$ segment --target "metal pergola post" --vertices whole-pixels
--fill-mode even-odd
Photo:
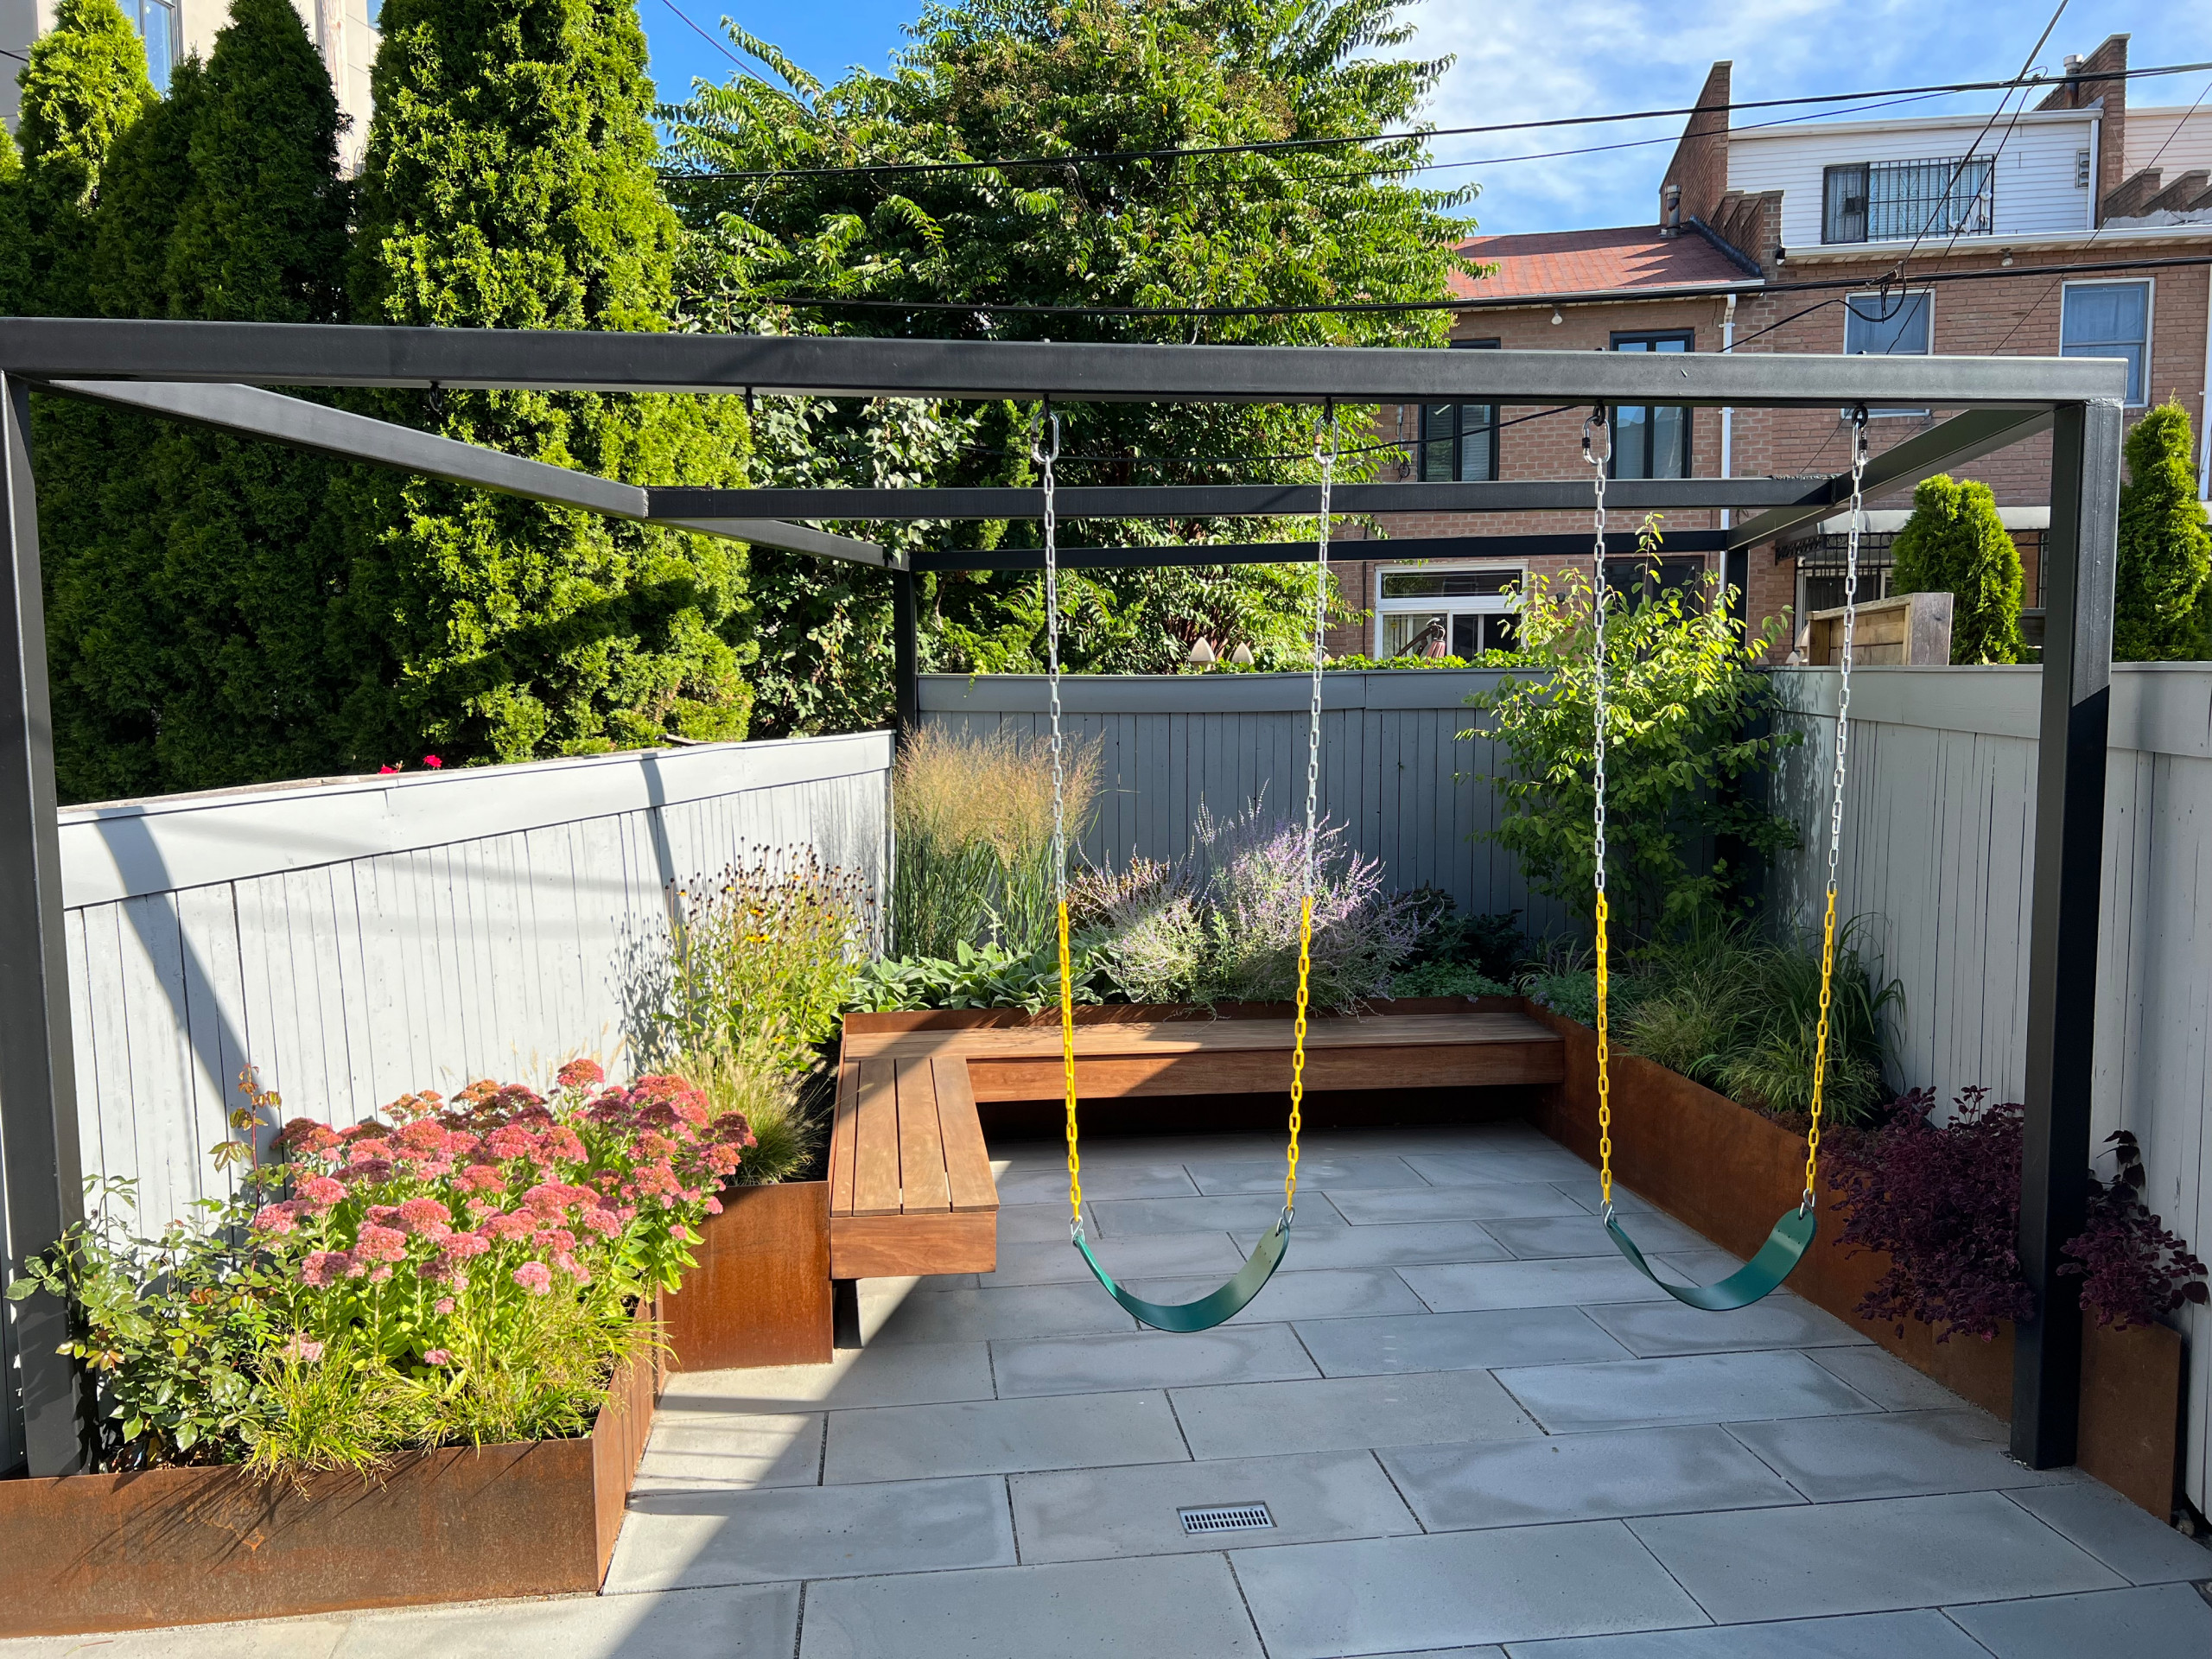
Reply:
[[[1875,458],[1868,488],[1895,488],[2055,427],[2035,868],[2020,1250],[2041,1311],[2018,1330],[2012,1446],[2025,1461],[2045,1467],[2073,1458],[2079,1386],[2078,1280],[2056,1276],[2058,1245],[2081,1230],[2088,1160],[2123,365],[2119,359],[1748,355],[1004,343],[11,318],[0,321],[0,436],[4,442],[4,633],[15,654],[0,673],[0,1139],[10,1257],[46,1249],[82,1211],[29,397],[35,386],[588,512],[887,567],[893,600],[895,699],[902,734],[919,721],[918,572],[1026,566],[1029,555],[899,556],[877,545],[780,521],[780,514],[850,520],[1038,517],[1041,491],[702,491],[626,485],[512,457],[284,397],[271,385],[485,389],[1160,402],[1670,404],[1839,410],[1859,404],[1962,410]],[[66,1310],[38,1296],[13,1305],[32,1473],[61,1474],[84,1466],[89,1390],[57,1349],[67,1335]],[[1611,492],[1616,506],[1764,509],[1704,543],[1738,550],[1835,512],[1849,496],[1849,478],[1625,480]],[[1313,486],[1202,486],[1064,490],[1066,516],[1310,515],[1319,505]],[[1338,486],[1338,510],[1586,511],[1589,485],[1580,479],[1510,484]],[[1265,544],[1214,549],[1071,550],[1070,563],[1242,562],[1268,556]],[[1360,557],[1420,558],[1420,543],[1359,543]],[[1276,559],[1311,558],[1312,544],[1287,543]]]
[[[2094,1046],[2116,546],[2123,412],[2117,400],[2060,406],[2053,431],[2051,529],[2045,541],[2046,622],[2036,798],[2019,1255],[2037,1311],[2016,1325],[2011,1440],[2012,1454],[2035,1469],[2069,1464],[2075,1460],[2082,1351],[2079,1276],[2059,1274],[2061,1246],[2085,1227]]]

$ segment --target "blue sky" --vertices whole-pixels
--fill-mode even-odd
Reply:
[[[2019,69],[2056,0],[1761,0],[1751,7],[1646,0],[1510,0],[1485,6],[1460,0],[1422,0],[1407,12],[1420,29],[1412,50],[1456,58],[1429,114],[1440,127],[1688,105],[1714,59],[1732,58],[1738,100],[2009,76]],[[1681,118],[1636,124],[1438,141],[1439,159],[1484,163],[1442,175],[1481,185],[1473,212],[1484,231],[1501,233],[1648,222],[1656,217],[1656,188]],[[664,99],[682,98],[694,76],[724,79],[734,67],[684,18],[718,40],[722,16],[780,45],[797,62],[827,80],[853,64],[882,71],[920,0],[817,0],[810,5],[772,7],[722,0],[639,0]],[[2129,32],[2134,67],[2212,60],[2212,4],[2072,0],[2036,62],[2057,73],[2067,54],[2087,54],[2110,33]],[[2131,105],[2187,105],[2207,90],[2212,72],[2131,83]],[[1898,112],[1992,111],[1995,93],[1920,99]],[[1497,158],[1646,138],[1660,141],[1592,155],[1510,162]],[[1738,122],[1775,118],[1744,113]]]

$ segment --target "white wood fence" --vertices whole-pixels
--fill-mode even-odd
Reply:
[[[194,1198],[225,1188],[207,1154],[225,1136],[245,1066],[283,1096],[282,1112],[352,1122],[410,1090],[451,1088],[484,1075],[537,1082],[579,1052],[611,1059],[637,1030],[666,933],[669,884],[710,873],[759,848],[808,848],[881,884],[887,868],[889,734],[683,748],[496,768],[410,773],[157,799],[64,811],[60,828],[82,1158],[86,1173],[135,1178],[143,1230],[154,1231]],[[21,1457],[12,1389],[0,1420],[0,1470]]]
[[[1497,683],[1497,671],[1426,670],[1325,674],[1319,784],[1321,810],[1348,826],[1358,851],[1382,861],[1394,887],[1429,886],[1450,893],[1465,913],[1520,911],[1522,926],[1538,937],[1577,925],[1555,902],[1531,893],[1514,856],[1480,836],[1498,821],[1498,802],[1491,783],[1495,744],[1487,737],[1458,740],[1475,721],[1466,696]],[[1075,739],[1101,745],[1105,792],[1102,808],[1080,850],[1094,864],[1185,855],[1199,805],[1225,816],[1258,797],[1287,818],[1302,816],[1307,755],[1310,677],[1301,674],[1218,674],[1177,677],[1070,677],[1063,682],[1064,728]],[[1050,731],[1043,677],[929,676],[920,683],[923,723],[971,732],[1011,731],[1040,737]]]
[[[2012,1100],[2023,1090],[2040,671],[2034,668],[1880,668],[1854,672],[1848,791],[1840,884],[1842,912],[1864,918],[1865,937],[1905,990],[1895,1031],[1907,1084],[1934,1086],[1944,1097],[1978,1083]],[[2147,1171],[2146,1202],[2202,1256],[2212,1251],[2212,664],[2120,665],[2113,677],[2100,947],[2094,1139],[2125,1126],[2141,1139]],[[1816,920],[1825,862],[1826,799],[1836,702],[1837,673],[1808,668],[1779,675],[1785,702],[1799,713],[1808,742],[1786,759],[1777,798],[1807,830],[1807,845],[1780,870],[1774,898],[1803,925]],[[2191,1343],[2186,1482],[2193,1502],[2205,1509],[2212,1476],[2212,1319],[2204,1309],[2187,1308],[2181,1323]]]

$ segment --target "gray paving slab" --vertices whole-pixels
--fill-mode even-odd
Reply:
[[[1427,1187],[1428,1184],[1399,1156],[1377,1154],[1337,1156],[1301,1154],[1298,1174],[1300,1191],[1350,1192]],[[1285,1160],[1217,1160],[1192,1161],[1187,1168],[1199,1192],[1209,1195],[1279,1192],[1284,1182]]]
[[[2212,1605],[2190,1586],[2175,1585],[1989,1605],[1948,1607],[1948,1615],[1998,1659],[2079,1659],[2090,1655],[2125,1656],[2126,1659],[2197,1659],[2212,1649]]]
[[[1153,1332],[1104,1337],[998,1343],[992,1347],[999,1394],[1008,1398],[1314,1377],[1319,1373],[1287,1324],[1222,1326],[1191,1335]]]
[[[1102,1200],[1091,1205],[1101,1237],[1115,1238],[1143,1234],[1179,1233],[1220,1230],[1254,1234],[1265,1231],[1280,1216],[1281,1205],[1280,1172],[1273,1193],[1263,1192],[1186,1198]],[[1318,1211],[1310,1218],[1321,1226],[1338,1218],[1320,1195],[1310,1195],[1299,1207],[1301,1212]]]
[[[1374,1656],[1371,1659],[1510,1659],[1506,1649],[1492,1644],[1474,1647],[1456,1647],[1446,1649],[1427,1649],[1419,1653]]]
[[[1588,1213],[1599,1214],[1604,1207],[1601,1187],[1595,1167],[1585,1166],[1585,1172],[1579,1177],[1554,1178],[1554,1183],[1565,1197]],[[1662,1213],[1652,1204],[1616,1181],[1611,1189],[1614,1209],[1623,1214],[1658,1215]]]
[[[920,1573],[1014,1564],[1015,1555],[1003,1479],[965,1478],[708,1494],[632,1495],[605,1587],[609,1595],[720,1585],[767,1583],[890,1573]]]
[[[1574,1181],[1588,1178],[1594,1186],[1596,1172],[1573,1154],[1548,1141],[1492,1146],[1465,1153],[1406,1154],[1406,1161],[1432,1185],[1486,1184],[1504,1181]]]
[[[1714,1283],[1742,1268],[1746,1259],[1717,1248],[1709,1248],[1647,1254],[1647,1259],[1665,1275],[1681,1281],[1701,1285]]]
[[[937,1291],[916,1291],[907,1295],[868,1340],[886,1344],[967,1342],[1022,1337],[1113,1333],[1135,1329],[1135,1323],[1092,1282]]]
[[[1933,1605],[2122,1587],[2126,1581],[1997,1492],[1804,1505],[1801,1508],[1642,1518],[1625,1522],[1718,1624],[1929,1607]]]
[[[1986,1650],[1938,1611],[1924,1610],[1908,1612],[1882,1613],[1513,1644],[1509,1659],[1776,1659],[1786,1654],[1791,1659],[1990,1659]]]
[[[1395,1273],[1385,1268],[1323,1268],[1309,1265],[1302,1256],[1295,1268],[1288,1260],[1232,1323],[1242,1325],[1274,1321],[1318,1319],[1367,1314],[1425,1313],[1425,1306]],[[1193,1300],[1219,1287],[1223,1277],[1124,1281],[1138,1296],[1170,1305]]]
[[[1656,1565],[1620,1522],[1607,1522],[1236,1551],[1230,1558],[1273,1659],[1322,1659],[1694,1624],[1707,1622],[1695,1603]]]
[[[1245,1384],[1172,1390],[1171,1398],[1194,1458],[1207,1459],[1539,1436],[1541,1431],[1486,1371],[1465,1370]]]
[[[1135,1198],[1195,1196],[1201,1191],[1181,1163],[1169,1160],[1106,1160],[1086,1154],[1080,1171],[1084,1194],[1087,1199]],[[1068,1182],[1064,1147],[1057,1164],[998,1175],[996,1184],[1001,1205],[1058,1204],[1065,1215]]]
[[[1262,1650],[1224,1557],[1212,1554],[1149,1560],[1108,1560],[1025,1567],[1000,1571],[934,1573],[810,1586],[798,1659],[1096,1659],[1109,1655],[1158,1659],[1261,1659]]]
[[[1983,1412],[1910,1413],[1732,1424],[1729,1431],[1805,1495],[1816,1503],[2072,1484],[2079,1478],[2070,1470],[2032,1471],[2008,1455],[2002,1426]]]
[[[1490,1224],[1489,1230],[1517,1257],[1525,1259],[1614,1255],[1618,1252],[1599,1217],[1579,1211],[1530,1218],[1502,1218]],[[1706,1249],[1708,1242],[1687,1226],[1668,1217],[1652,1214],[1622,1219],[1644,1251]],[[1557,1193],[1556,1186],[1545,1189]]]
[[[1789,1484],[1718,1427],[1696,1426],[1486,1444],[1412,1446],[1385,1450],[1378,1454],[1401,1491],[1428,1531],[1459,1530],[1643,1515],[1796,1504],[1804,1501]]]
[[[1571,1217],[1585,1214],[1553,1185],[1540,1181],[1503,1181],[1497,1183],[1391,1191],[1344,1192],[1331,1199],[1347,1221],[1357,1225],[1503,1218]]]
[[[1904,1410],[1970,1408],[1964,1398],[1877,1346],[1822,1348],[1808,1355],[1818,1364],[1888,1410]]]
[[[1002,1206],[998,1214],[998,1241],[1001,1246],[1010,1243],[1065,1243],[1069,1236],[1069,1213],[1063,1187],[1057,1201]],[[1084,1205],[1086,1227],[1096,1230],[1096,1218],[1087,1196]]]
[[[690,1411],[658,1413],[632,1487],[636,1491],[736,1490],[818,1484],[825,1414],[758,1415]]]
[[[1280,1544],[1415,1533],[1421,1529],[1370,1452],[1364,1451],[1274,1456],[1012,1477],[1010,1484],[1018,1546],[1024,1563],[1098,1558],[1215,1552],[1241,1544]],[[1225,1504],[1263,1504],[1274,1525],[1262,1531],[1191,1535],[1180,1522],[1181,1510]]]
[[[824,1484],[872,1484],[944,1477],[1185,1459],[1189,1455],[1165,1395],[1158,1392],[1122,1392],[868,1409],[834,1414],[830,1422],[824,1469]]]
[[[1508,1260],[1508,1253],[1478,1224],[1464,1221],[1441,1221],[1421,1224],[1351,1226],[1309,1218],[1309,1205],[1301,1202],[1286,1262],[1296,1270],[1347,1268],[1376,1268]],[[1248,1251],[1257,1243],[1260,1233],[1247,1229],[1234,1236],[1240,1248]]]
[[[1869,1339],[1842,1320],[1796,1295],[1778,1291],[1751,1306],[1718,1315],[1675,1301],[1591,1306],[1585,1311],[1632,1352],[1643,1357],[1869,1344]]]
[[[1116,1239],[1109,1249],[1102,1239],[1094,1243],[1115,1276],[1214,1272],[1233,1274],[1246,1259],[1225,1230],[1179,1234],[1139,1235]],[[979,1284],[986,1287],[1063,1282],[1092,1282],[1091,1272],[1069,1239],[1064,1206],[1058,1236],[1051,1241],[1031,1243],[1000,1243],[996,1271],[977,1276]]]
[[[1606,1258],[1592,1257],[1529,1262],[1517,1261],[1403,1268],[1403,1277],[1425,1304],[1440,1313],[1491,1308],[1586,1305],[1660,1300],[1666,1294],[1616,1255]]]
[[[798,1637],[800,1586],[785,1583],[732,1588],[702,1589],[650,1596],[614,1596],[491,1604],[356,1617],[333,1659],[416,1659],[429,1654],[442,1659],[505,1659],[519,1653],[557,1653],[564,1659],[695,1659],[708,1654],[745,1659],[787,1659]]]
[[[837,1351],[830,1363],[676,1374],[671,1378],[659,1406],[662,1412],[715,1411],[772,1413],[808,1407],[849,1408],[991,1398],[994,1395],[988,1344],[976,1341],[944,1344],[906,1343]]]
[[[1611,1360],[1627,1357],[1627,1351],[1575,1307],[1537,1307],[1313,1321],[1296,1325],[1301,1341],[1325,1376],[1342,1376]]]
[[[1703,1355],[1501,1370],[1499,1378],[1552,1433],[1695,1422],[1725,1422],[1874,1412],[1875,1405],[1795,1351],[1742,1354]]]
[[[168,1628],[91,1636],[67,1636],[0,1640],[0,1656],[7,1659],[332,1659],[352,1623],[364,1616],[340,1614],[313,1618],[262,1621]],[[582,1598],[557,1605],[574,1605]]]
[[[2212,1580],[2212,1551],[2096,1481],[2083,1480],[2009,1493],[2011,1499],[2135,1585]]]

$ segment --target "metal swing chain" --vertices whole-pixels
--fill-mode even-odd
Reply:
[[[1048,407],[1030,454],[1040,471],[1043,502],[1044,588],[1046,620],[1047,676],[1053,811],[1052,852],[1055,892],[1067,1156],[1071,1240],[1080,1244],[1084,1237],[1079,1170],[1077,1081],[1073,1033],[1071,939],[1066,876],[1066,830],[1065,807],[1065,752],[1060,678],[1059,639],[1061,621],[1058,590],[1055,466],[1060,452],[1060,423]],[[1049,431],[1050,448],[1043,441]]]
[[[1829,843],[1827,862],[1819,1015],[1802,1214],[1814,1207],[1828,1046],[1836,936],[1840,857],[1846,786],[1851,676],[1853,652],[1859,558],[1863,524],[1863,474],[1868,461],[1868,410],[1861,404],[1853,410],[1854,434],[1850,516],[1847,536],[1844,629],[1840,657]]]
[[[1601,1189],[1604,1218],[1612,1217],[1610,1123],[1609,1024],[1609,907],[1606,892],[1606,728],[1605,632],[1607,588],[1605,541],[1607,518],[1605,492],[1612,439],[1602,406],[1586,418],[1582,435],[1583,456],[1593,467],[1594,498],[1592,612],[1593,620],[1593,730],[1596,1061]],[[1605,435],[1605,451],[1599,454],[1593,442],[1593,433]]]
[[[1287,1166],[1281,1224],[1287,1228],[1293,1217],[1300,1148],[1309,1000],[1313,914],[1318,887],[1318,798],[1332,485],[1338,446],[1335,412],[1331,402],[1324,423],[1316,425],[1313,454],[1321,469],[1314,601],[1313,661],[1309,707],[1308,750],[1306,784],[1306,855],[1300,919]]]

